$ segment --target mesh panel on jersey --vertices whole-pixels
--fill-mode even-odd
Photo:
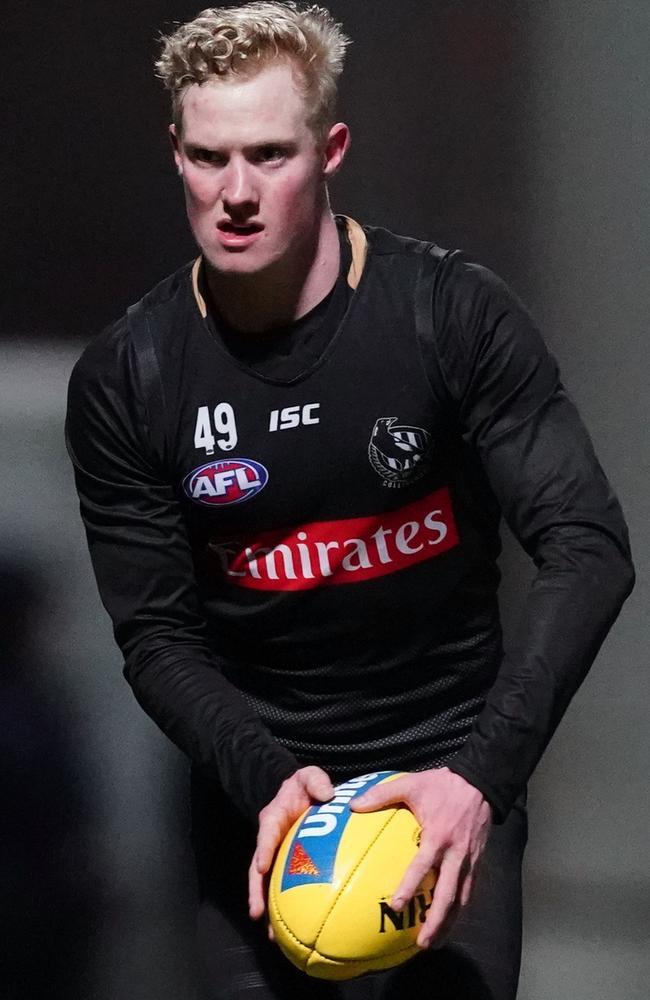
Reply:
[[[265,691],[244,691],[244,695],[277,738],[304,763],[317,763],[336,777],[385,768],[421,769],[445,763],[458,751],[467,738],[493,679],[501,657],[500,635],[493,629],[482,628],[472,634],[436,647],[428,658],[392,670],[377,668],[371,677],[366,673],[361,677],[321,669],[302,685],[294,670],[275,677],[277,688],[265,677]]]

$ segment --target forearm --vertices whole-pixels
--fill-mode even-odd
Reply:
[[[468,741],[449,767],[478,787],[492,805],[497,821],[504,819],[540,759],[570,701],[583,680],[633,584],[634,573],[627,549],[599,533],[567,528],[556,533],[530,589],[518,632]]]
[[[201,644],[176,644],[160,640],[148,643],[147,651],[132,654],[127,660],[124,672],[140,705],[170,739],[195,762],[216,776],[227,794],[236,801],[240,810],[253,819],[275,795],[284,779],[297,770],[299,765],[294,756],[277,742],[255,713],[251,710],[238,690],[222,675],[214,659]]]

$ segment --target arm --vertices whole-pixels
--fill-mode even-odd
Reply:
[[[523,307],[493,274],[451,256],[445,260],[434,293],[433,338],[422,343],[426,364],[441,371],[450,401],[456,410],[465,443],[477,454],[510,527],[537,566],[515,647],[503,661],[484,708],[466,744],[447,767],[410,774],[373,789],[354,802],[353,809],[366,812],[400,801],[407,803],[422,824],[421,848],[406,872],[390,904],[399,909],[411,897],[424,874],[433,866],[439,871],[433,901],[417,941],[422,947],[443,941],[459,910],[469,901],[492,819],[503,820],[535,767],[571,699],[585,675],[634,581],[626,530],[620,508],[595,457],[587,433],[560,382],[557,367]]]
[[[596,458],[587,433],[574,406],[562,386],[554,359],[549,355],[527,312],[501,281],[484,269],[451,258],[435,292],[434,330],[443,332],[439,362],[448,386],[456,400],[464,439],[477,453],[510,528],[537,566],[515,643],[503,662],[484,708],[467,743],[449,767],[481,790],[492,806],[496,820],[503,819],[536,766],[571,699],[589,669],[634,580],[625,523],[620,507]]]
[[[205,627],[194,582],[193,563],[180,508],[147,439],[147,411],[142,399],[127,328],[123,322],[97,339],[77,363],[70,381],[66,432],[91,558],[102,600],[113,620],[116,640],[124,653],[126,676],[140,704],[173,742],[196,762],[217,774],[225,790],[252,819],[299,766],[293,755],[278,744],[233,685],[224,678],[205,640]]]

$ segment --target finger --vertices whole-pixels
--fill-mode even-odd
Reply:
[[[424,948],[428,947],[439,931],[458,897],[459,876],[462,861],[447,852],[440,867],[438,878],[434,890],[432,903],[423,926],[417,939],[417,944]]]
[[[475,880],[472,874],[468,874],[462,883],[462,886],[460,890],[460,897],[459,901],[462,908],[466,907],[468,905],[472,895]]]
[[[464,908],[469,902],[476,876],[477,866],[473,866],[470,858],[466,856],[461,866],[458,877],[458,882],[457,899],[460,907]]]
[[[313,798],[324,801],[331,799],[335,794],[335,789],[328,775],[318,767],[306,768],[303,775],[305,791]]]
[[[264,883],[264,877],[258,870],[254,858],[249,870],[249,914],[252,919],[259,919],[263,914],[265,910]]]
[[[282,822],[280,816],[270,814],[261,823],[258,831],[256,851],[254,857],[258,872],[263,875],[269,871],[276,851],[286,832],[285,826]]]
[[[467,906],[474,892],[477,883],[482,877],[484,857],[484,849],[483,847],[475,858],[473,864],[469,863],[467,869],[461,893],[461,906]]]
[[[271,941],[275,941],[275,936],[273,928],[270,922],[267,926],[268,939]]]
[[[351,800],[350,806],[353,811],[366,812],[373,811],[389,805],[406,802],[405,793],[405,779],[398,778],[394,780],[378,785]]]
[[[411,899],[421,882],[432,869],[436,868],[440,859],[441,851],[429,841],[422,844],[417,854],[408,867],[399,885],[394,894],[390,904],[393,909],[400,910]]]
[[[461,908],[457,900],[452,906],[434,938],[431,940],[430,947],[437,950],[442,948],[447,944],[455,922],[460,912]]]

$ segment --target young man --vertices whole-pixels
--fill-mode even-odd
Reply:
[[[166,39],[158,69],[173,99],[172,144],[200,257],[153,290],[86,350],[71,379],[67,432],[93,564],[125,658],[125,673],[141,705],[193,762],[193,832],[201,894],[201,932],[213,995],[391,997],[416,988],[423,997],[515,998],[520,949],[520,868],[525,839],[525,784],[631,587],[633,578],[623,517],[545,347],[520,303],[494,275],[453,253],[331,215],[326,184],[342,163],[349,143],[348,127],[334,121],[335,86],[347,41],[324,9],[254,2],[239,8],[207,11]],[[265,936],[264,879],[283,834],[310,803],[331,798],[333,781],[380,769],[401,769],[408,774],[362,798],[361,810],[404,800],[423,825],[420,850],[391,903],[403,907],[429,868],[439,871],[435,896],[419,936],[423,956],[393,972],[341,986],[312,983],[290,966]],[[504,659],[496,598],[501,513],[538,566],[517,645]],[[474,879],[481,858],[487,875]]]

